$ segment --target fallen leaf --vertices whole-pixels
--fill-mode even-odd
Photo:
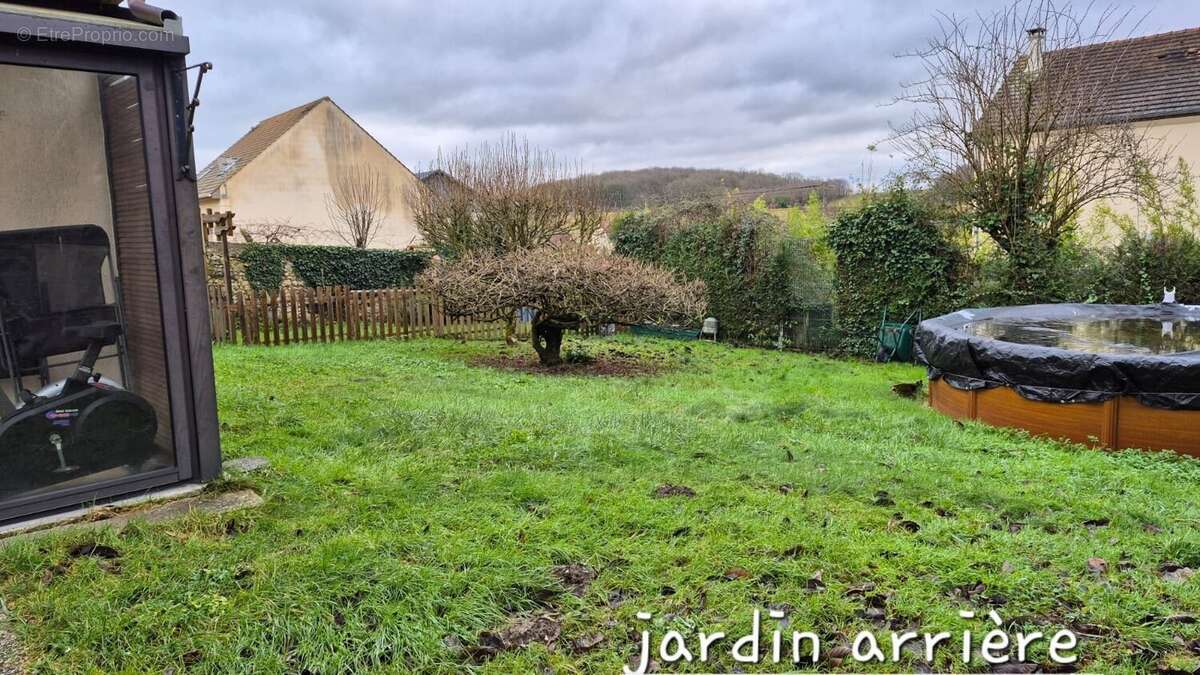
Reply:
[[[736,580],[747,579],[751,577],[750,572],[743,568],[739,567],[734,567],[725,571],[723,578],[730,581]]]
[[[1178,567],[1165,571],[1161,574],[1161,578],[1165,581],[1172,583],[1184,583],[1194,575],[1194,569],[1187,567]]]
[[[1169,616],[1164,619],[1164,623],[1179,624],[1193,624],[1197,622],[1197,618],[1195,615],[1187,613],[1180,613]]]
[[[490,659],[501,652],[523,648],[535,643],[539,643],[550,646],[557,641],[561,633],[561,620],[556,614],[541,614],[533,616],[517,617],[499,631],[481,633],[477,645],[467,650],[475,661],[480,662]]]
[[[875,590],[876,584],[869,581],[847,588],[843,595],[849,597],[858,596],[862,596]]]
[[[568,564],[553,568],[552,573],[562,584],[578,597],[585,595],[588,589],[596,577],[596,572],[587,566],[580,564]]]
[[[603,634],[596,634],[588,636],[584,636],[571,641],[570,645],[573,652],[580,653],[590,651],[604,642],[606,638]]]
[[[823,574],[822,570],[816,570],[806,582],[806,587],[810,590],[824,590],[825,585],[822,578]]]
[[[862,611],[862,617],[868,620],[875,621],[882,621],[886,619],[886,613],[884,609],[876,607],[868,607]]]
[[[1098,575],[1106,574],[1108,570],[1108,562],[1102,558],[1096,557],[1092,557],[1087,560],[1087,570],[1092,573]]]

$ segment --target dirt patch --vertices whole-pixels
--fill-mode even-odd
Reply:
[[[596,573],[589,567],[579,564],[570,564],[556,567],[551,571],[557,579],[577,597],[583,597],[596,577]]]
[[[527,647],[537,642],[552,647],[561,634],[561,619],[555,614],[541,614],[516,618],[498,631],[493,632],[489,631],[480,634],[478,644],[465,650],[475,662],[482,663],[503,652]]]
[[[652,494],[653,497],[658,498],[681,497],[692,498],[696,496],[696,492],[689,487],[681,485],[668,484],[659,485]]]
[[[541,365],[535,354],[499,354],[477,357],[471,360],[472,365],[482,366],[541,375],[562,376],[635,377],[661,374],[667,369],[663,363],[645,360],[634,357],[626,358],[611,356],[599,357],[589,361],[565,362],[557,366],[549,367]]]

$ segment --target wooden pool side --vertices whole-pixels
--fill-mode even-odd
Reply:
[[[930,406],[942,413],[961,420],[975,420],[991,425],[1024,429],[1035,435],[1057,439],[1062,439],[1108,449],[1126,449],[1171,450],[1200,459],[1200,411],[1159,409],[1146,406],[1129,396],[1118,397],[1103,403],[1081,403],[1061,404],[1028,400],[1006,387],[969,391],[957,390],[938,378],[929,382]]]

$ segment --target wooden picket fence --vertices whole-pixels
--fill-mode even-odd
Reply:
[[[295,344],[428,337],[450,337],[462,339],[498,339],[504,336],[504,323],[446,316],[437,297],[411,289],[354,290],[343,286],[316,288],[288,288],[275,291],[255,291],[228,297],[225,288],[209,287],[209,299],[213,341],[219,343],[272,346]],[[528,322],[517,322],[518,336],[529,335]]]

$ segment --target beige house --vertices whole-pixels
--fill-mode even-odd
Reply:
[[[1187,162],[1194,180],[1200,179],[1200,27],[1183,30],[1078,47],[1063,51],[1062,56],[1070,60],[1082,59],[1081,79],[1104,84],[1100,115],[1132,124],[1135,130],[1144,130],[1149,138],[1157,139],[1170,154]],[[1119,200],[1106,204],[1117,212],[1131,217],[1137,225],[1146,225],[1146,219],[1133,200]],[[1081,223],[1088,224],[1095,209],[1096,204],[1082,215]],[[1111,238],[1115,232],[1094,232],[1098,236]],[[1114,61],[1120,69],[1120,76],[1113,77]],[[1034,39],[1032,51],[1039,51],[1040,41]],[[1060,52],[1047,52],[1047,57]]]
[[[198,183],[201,211],[234,212],[236,226],[257,240],[277,238],[292,243],[346,245],[346,227],[331,217],[327,206],[339,177],[369,171],[380,177],[390,194],[379,231],[370,243],[370,247],[403,249],[421,242],[408,205],[414,190],[421,189],[421,183],[411,171],[327,96],[261,121],[200,173]]]

